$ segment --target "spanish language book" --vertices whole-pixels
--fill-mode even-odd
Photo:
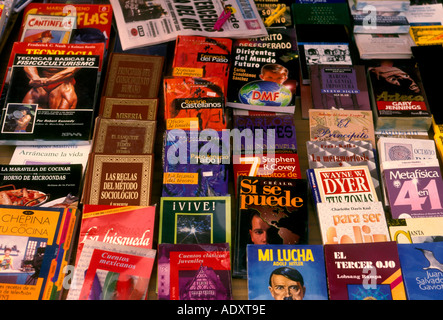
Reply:
[[[329,300],[406,300],[406,294],[396,242],[389,241],[387,242],[364,243],[358,244],[330,244],[324,246],[326,269],[329,293]]]
[[[230,250],[228,243],[206,244],[168,244],[164,243],[158,245],[158,270],[157,274],[158,286],[158,296],[159,300],[232,300],[231,272]]]
[[[380,137],[377,142],[377,146],[380,163],[387,161],[412,160],[429,159],[433,159],[437,158],[436,146],[434,140],[430,139],[420,139],[416,138],[412,139],[408,138],[392,137]]]
[[[391,240],[400,243],[417,243],[430,242],[443,241],[443,217],[429,217],[425,218],[420,218],[388,219],[387,222]]]
[[[325,265],[324,254],[322,245],[274,245],[268,244],[258,245],[248,244],[247,248],[248,296],[249,300],[328,300],[328,294]]]
[[[247,244],[306,244],[308,239],[308,212],[307,183],[305,179],[290,179],[263,177],[238,176],[236,237],[234,255],[234,266],[233,275],[241,278],[247,277],[247,264],[246,253]]]
[[[443,271],[442,267],[443,255],[443,242],[430,242],[428,243],[420,243],[398,244],[398,250],[407,297],[408,300],[443,300]]]
[[[390,239],[384,208],[381,202],[352,203],[327,203],[323,202],[317,204],[317,212],[321,234],[323,244],[337,244],[360,243],[367,243],[389,241]]]
[[[231,196],[222,196],[218,197],[160,197],[159,228],[158,242],[163,243],[186,244],[220,243],[226,243],[231,244]]]

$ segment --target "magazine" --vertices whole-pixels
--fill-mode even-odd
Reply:
[[[240,2],[231,0],[223,1],[208,0],[210,1],[186,0],[178,2],[167,0],[162,0],[139,2],[123,0],[109,0],[112,6],[121,43],[123,50],[152,45],[175,40],[178,35],[194,35],[239,38],[267,36],[267,31],[258,12],[254,2],[250,0],[245,0]]]

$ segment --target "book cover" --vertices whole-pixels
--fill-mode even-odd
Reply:
[[[230,89],[227,94],[227,106],[247,110],[264,111],[293,114],[295,109],[295,98],[299,93],[298,85],[299,73],[299,66],[297,42],[294,28],[268,28],[268,37],[245,39],[237,39],[233,42],[232,63],[229,78]]]
[[[380,137],[377,142],[378,153],[380,162],[389,161],[410,160],[433,159],[437,158],[437,154],[434,140],[430,139],[417,139],[390,137]]]
[[[100,101],[100,105],[99,109],[98,116],[109,119],[132,120],[157,120],[158,106],[158,98],[145,99],[127,98],[122,98],[102,97]]]
[[[76,27],[73,31],[70,41],[72,43],[82,44],[86,43],[90,44],[95,43],[104,43],[106,53],[108,49],[111,36],[113,13],[112,7],[109,3],[93,4],[83,4],[76,2],[78,3],[69,3],[69,6],[65,3],[40,3],[32,2],[26,5],[23,11],[23,20],[25,20],[29,14],[34,14],[69,17],[74,16],[77,18],[76,23]],[[21,28],[19,34],[19,40],[21,37],[23,32],[23,28]]]
[[[323,245],[257,245],[247,244],[247,251],[248,293],[248,300],[328,300],[328,295]]]
[[[148,155],[117,155],[97,154],[91,153],[87,171],[85,178],[85,184],[90,187],[85,189],[82,198],[82,204],[114,205],[117,206],[147,206],[151,205],[152,187],[152,178],[154,163],[154,158],[152,154]]]
[[[291,5],[295,28],[298,25],[309,24],[313,25],[317,24],[340,25],[344,25],[347,29],[351,30],[352,23],[347,1],[300,1],[296,0]]]
[[[167,130],[176,129],[186,129],[195,128],[202,130],[210,128],[219,131],[228,127],[228,121],[225,109],[225,92],[223,79],[218,77],[209,77],[205,78],[191,77],[165,77],[163,81],[164,107],[164,115]]]
[[[366,110],[333,110],[309,109],[310,140],[315,141],[340,141],[344,142],[365,141],[369,141],[375,149],[376,144],[375,139],[375,134],[372,111]]]
[[[150,120],[130,120],[126,119],[122,120],[97,117],[94,130],[94,134],[92,148],[92,152],[99,154],[153,154],[155,139],[157,128],[157,122]]]
[[[161,197],[160,202],[158,243],[185,244],[225,243],[231,244],[231,196],[221,196],[219,197]]]
[[[240,143],[234,147],[233,154],[253,154],[258,152],[258,146],[263,147],[262,153],[297,153],[297,147],[296,130],[293,115],[282,114],[280,115],[256,115],[252,116],[240,115],[233,115],[232,120],[232,124],[233,130],[238,130],[238,133],[245,139],[240,139]]]
[[[410,5],[410,1],[406,0],[391,0],[387,1],[383,0],[382,1],[378,0],[354,0],[355,5],[357,10],[364,10],[369,6],[374,6],[376,10],[383,11],[393,12],[402,11],[406,11],[409,9]]]
[[[34,207],[77,207],[79,201],[81,189],[82,169],[82,164],[50,164],[45,165],[0,165],[0,204],[4,205]]]
[[[182,197],[193,196],[226,196],[229,192],[228,188],[230,155],[230,140],[223,139],[223,132],[210,129],[185,131],[180,129],[166,130],[164,135],[163,162],[163,179],[162,196],[167,197],[178,196]]]
[[[417,66],[410,62],[395,60],[391,60],[368,67],[368,85],[372,107],[374,114],[375,128],[378,130],[392,128],[407,130],[417,130],[428,131],[431,124],[431,115]]]
[[[310,65],[310,78],[313,107],[317,109],[334,109],[357,110],[371,110],[371,105],[369,99],[366,77],[365,67],[363,65],[341,66],[319,65]]]
[[[344,203],[348,202],[357,203],[374,202],[379,200],[377,194],[368,166],[363,165],[361,166],[316,168],[307,170],[307,177],[313,198],[316,204],[323,202],[328,203]]]
[[[76,16],[57,16],[34,14],[28,14],[21,27],[23,30],[22,36],[19,41],[23,42],[60,43],[69,43],[73,31],[76,27]]]
[[[355,44],[358,50],[359,56],[361,60],[384,59],[411,59],[413,56],[411,48],[414,44],[414,43],[409,33],[355,33],[354,36]]]
[[[76,265],[81,254],[86,239],[119,245],[123,245],[141,247],[150,249],[153,248],[154,238],[154,232],[156,216],[156,206],[124,206],[94,205],[84,204],[82,212],[82,217],[78,240],[76,260]]]
[[[79,300],[146,300],[148,289],[155,260],[156,251],[151,249],[146,256],[132,255],[106,250],[95,249],[92,254],[85,276],[83,285],[80,294]]]
[[[1,233],[0,265],[1,269],[0,280],[2,291],[2,299],[9,300],[42,300],[59,299],[63,288],[63,269],[69,262],[74,236],[76,220],[78,211],[76,209],[35,207],[7,206],[1,205],[0,214],[2,222]]]
[[[147,276],[152,268],[152,264],[156,256],[156,250],[147,248],[117,244],[103,242],[87,239],[84,243],[84,247],[71,277],[71,281],[69,284],[69,291],[65,300],[79,300],[82,296],[82,291],[85,281],[90,281],[85,276],[93,277],[87,273],[90,267],[95,270],[96,266],[94,261],[96,257],[96,252],[104,253],[103,262],[107,261],[107,267],[104,266],[103,274],[104,280],[109,273],[109,267],[113,265],[121,265],[125,264],[110,260],[113,256],[117,257],[117,253],[119,254],[131,256],[138,256],[148,258],[145,271],[144,277],[137,279],[137,283],[141,287],[136,287],[131,291],[135,296],[138,295],[137,300],[143,297],[143,292],[137,292],[137,288],[142,288],[145,293],[144,287],[148,281]],[[104,298],[100,294],[103,290],[104,281],[100,282],[98,277],[91,287],[91,298]],[[122,272],[116,272],[116,274],[110,274],[110,280],[117,278],[121,281],[118,292],[127,293],[125,289],[133,284],[124,282],[128,277],[122,276],[121,278],[116,276]],[[105,292],[115,292],[116,286],[116,282]],[[113,284],[109,280],[106,284]],[[126,299],[130,298],[126,294]],[[117,299],[118,295],[113,297]],[[110,297],[114,296],[111,293]]]
[[[180,35],[176,38],[174,57],[172,63],[172,76],[196,77],[200,78],[213,77],[218,77],[222,79],[224,84],[224,91],[227,92],[228,88],[228,82],[232,45],[232,40],[228,38],[224,38],[184,35]]]
[[[112,52],[109,57],[109,62],[107,69],[102,96],[118,98],[142,99],[153,98],[157,98],[159,93],[163,72],[164,62],[165,58],[162,56],[122,53],[118,53]]]
[[[273,27],[293,27],[293,16],[291,8],[291,1],[283,0],[276,1],[268,0],[253,0],[256,6],[259,14],[266,28]]]
[[[324,246],[326,269],[330,300],[406,300],[406,295],[401,267],[396,242],[389,241],[387,242],[364,243],[358,244],[332,244]]]
[[[266,154],[260,155],[249,155],[251,156],[233,155],[232,158],[233,162],[232,167],[234,178],[234,188],[236,194],[238,190],[237,180],[239,176],[258,176],[275,178],[302,179],[301,168],[299,161],[299,157],[297,153],[276,153],[271,155]]]
[[[306,244],[308,239],[308,209],[307,184],[305,179],[292,179],[240,176],[238,182],[236,217],[237,222],[235,243],[233,276],[242,278],[246,277],[247,266],[246,251],[247,244]]]
[[[409,300],[443,300],[443,292],[441,288],[443,280],[443,271],[442,267],[443,255],[443,242],[431,242],[429,243],[418,243],[398,244],[398,252],[401,264],[402,272],[407,298]]]
[[[157,274],[158,286],[158,300],[232,300],[231,267],[229,246],[227,243],[209,244],[169,244],[163,243],[158,245],[158,270]]]
[[[5,144],[26,144],[30,145],[39,144],[87,144],[91,138],[95,104],[97,99],[102,66],[104,44],[64,44],[15,42],[13,46],[7,72],[7,80],[4,84],[2,94],[5,94],[5,103],[2,111],[0,140]]]
[[[378,198],[381,199],[382,196],[380,179],[376,156],[373,146],[370,142],[361,140],[361,141],[346,142],[338,141],[311,141],[307,140],[306,145],[309,169],[319,168],[342,167],[357,166],[366,165],[370,172],[373,184],[376,190]]]
[[[417,218],[409,219],[411,218],[395,219],[387,219],[387,223],[391,240],[400,243],[415,243],[432,242],[443,241],[443,217],[428,217],[426,218]]]
[[[354,203],[317,203],[317,213],[319,220],[321,235],[323,244],[337,244],[364,243],[381,242],[390,240],[384,208],[381,202],[368,202],[356,204]]]
[[[443,203],[441,197],[443,194],[443,181],[438,159],[420,160],[388,161],[381,163],[381,170],[383,177],[385,190],[392,219],[403,218],[428,217],[443,216]]]
[[[443,43],[441,39],[443,35],[443,25],[415,25],[410,27],[409,32],[416,46],[431,45],[442,45]]]

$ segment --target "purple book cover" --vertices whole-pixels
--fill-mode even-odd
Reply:
[[[361,65],[349,66],[310,65],[311,88],[313,104],[315,109],[334,109],[357,110],[371,110],[371,106],[368,91],[364,66]]]
[[[438,160],[419,160],[389,161],[382,164],[386,192],[392,217],[393,219],[404,218],[433,217],[443,216],[443,206],[442,202],[443,192],[443,182]]]
[[[330,244],[324,246],[326,269],[330,300],[406,300],[405,290],[396,242],[391,241],[387,242],[383,242],[352,244]]]
[[[208,244],[167,244],[165,243],[158,246],[158,296],[159,300],[232,300],[230,252],[228,243]]]

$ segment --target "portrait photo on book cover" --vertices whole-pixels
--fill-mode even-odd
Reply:
[[[36,117],[36,113],[37,105],[35,104],[11,103],[7,105],[6,111],[6,115],[2,124],[2,133],[7,133],[26,134],[33,133],[34,129],[34,125]]]

